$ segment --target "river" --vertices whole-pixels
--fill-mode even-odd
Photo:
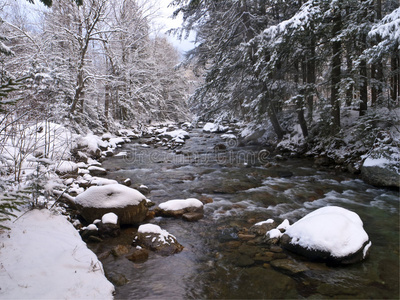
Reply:
[[[194,197],[211,198],[213,202],[205,205],[205,217],[199,221],[191,223],[176,219],[158,217],[151,221],[174,235],[185,248],[181,253],[166,257],[151,253],[149,259],[143,263],[134,263],[123,257],[115,258],[111,256],[102,261],[107,274],[122,274],[129,282],[116,288],[116,299],[254,299],[298,298],[399,299],[399,193],[393,190],[376,188],[349,174],[329,169],[317,169],[312,160],[302,159],[275,160],[268,152],[255,146],[238,146],[234,140],[222,141],[220,134],[206,134],[195,128],[186,142],[178,152],[160,147],[142,148],[145,138],[123,146],[122,150],[128,152],[128,158],[110,157],[102,164],[108,171],[108,178],[122,181],[129,177],[134,184],[145,184],[151,191],[148,197],[156,204],[169,200]],[[287,218],[292,223],[313,210],[328,205],[336,205],[355,211],[364,222],[364,227],[372,242],[370,257],[364,262],[348,266],[329,267],[322,263],[309,262],[290,253],[278,252],[273,254],[275,258],[288,257],[299,261],[307,267],[305,271],[293,274],[272,267],[270,262],[256,260],[257,255],[266,251],[263,246],[242,238],[240,234],[257,222],[272,218],[279,223]],[[130,245],[136,228],[123,228],[121,237],[108,240],[104,243],[88,245],[99,255],[119,244]],[[227,148],[218,151],[214,149],[216,144],[224,144]]]

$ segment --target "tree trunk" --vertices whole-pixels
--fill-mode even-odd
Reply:
[[[364,58],[360,63],[360,101],[361,99],[360,105],[360,109],[359,114],[360,116],[364,115],[367,110],[368,96],[367,74],[367,64]]]
[[[302,99],[298,101],[296,101],[296,107],[298,118],[299,124],[302,130],[303,136],[306,138],[308,135],[308,129],[306,120],[304,116],[304,107],[303,109],[304,103],[304,98],[300,98]],[[299,72],[300,74],[299,65],[297,61],[295,64],[295,73],[294,80],[298,85],[299,83]],[[302,62],[302,69],[303,85],[306,78],[306,72],[303,67],[307,66],[305,62]],[[304,95],[302,96],[306,97],[307,90],[303,90],[303,92],[299,91]]]
[[[316,77],[315,72],[316,74],[315,55],[316,55],[315,50],[316,44],[314,35],[311,37],[310,50],[310,56],[307,60],[307,83],[311,86],[315,86],[316,81]],[[314,87],[311,91],[310,87],[308,90],[307,100],[308,112],[308,120],[309,124],[311,124],[313,119],[314,99]]]
[[[377,104],[382,93],[382,89],[381,84],[383,81],[383,75],[382,60],[380,63],[376,63],[371,66],[371,81],[372,79],[371,86],[371,106],[375,106]],[[375,3],[376,20],[379,21],[382,19],[382,1],[380,0],[376,0]],[[381,38],[377,37],[377,43],[379,43]]]
[[[269,101],[268,109],[268,113],[271,123],[278,138],[278,140],[282,140],[284,135],[284,132],[280,125],[274,106],[272,101]]]
[[[308,129],[306,120],[304,116],[304,110],[301,104],[297,108],[297,112],[299,124],[302,130],[302,132],[305,139],[308,135]]]
[[[398,98],[400,94],[400,76],[399,71],[400,73],[399,67],[400,55],[394,52],[391,58],[391,73],[392,75],[390,80],[391,90],[390,88],[391,99],[394,104],[396,104],[398,100]],[[389,103],[389,109],[391,105]]]
[[[332,67],[331,76],[331,97],[330,101],[331,105],[331,133],[334,134],[338,133],[340,129],[340,106],[339,87],[341,76],[341,42],[339,39],[335,39],[332,43],[332,59],[331,63]],[[337,11],[333,19],[332,37],[336,38],[341,30],[341,18],[340,11]]]
[[[75,93],[72,104],[70,108],[70,114],[74,114],[76,108],[78,103],[80,100],[82,92],[84,88],[83,74],[83,70],[81,69],[79,69],[77,79],[77,89],[76,87]]]
[[[350,53],[350,44],[346,53],[346,68],[347,76],[350,77],[351,77],[352,64],[353,64],[352,59]],[[347,107],[351,106],[351,105],[353,101],[353,84],[349,84],[351,85],[346,89],[346,105]]]

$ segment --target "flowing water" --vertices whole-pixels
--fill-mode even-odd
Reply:
[[[375,188],[348,174],[314,168],[312,161],[301,159],[290,159],[265,166],[272,159],[267,151],[250,146],[240,147],[233,141],[222,141],[219,134],[207,135],[196,129],[191,132],[191,137],[178,152],[161,148],[145,148],[141,146],[145,139],[124,146],[122,150],[130,154],[125,159],[114,157],[108,159],[102,165],[110,171],[108,177],[119,180],[130,178],[133,183],[147,185],[151,191],[149,198],[157,204],[172,199],[195,197],[212,198],[213,202],[205,205],[205,217],[199,221],[191,223],[180,219],[158,218],[150,220],[175,236],[185,248],[181,253],[165,257],[151,252],[148,260],[142,263],[134,263],[123,257],[115,258],[111,256],[102,261],[107,274],[123,274],[129,282],[116,288],[116,299],[198,299],[325,298],[360,298],[364,299],[399,298],[399,192],[391,190]],[[261,261],[254,258],[266,251],[264,246],[248,240],[240,235],[257,222],[273,218],[278,222],[287,219],[292,223],[308,213],[327,204],[341,206],[358,213],[372,242],[370,257],[364,262],[350,266],[330,267],[322,263],[309,262],[289,253],[274,253],[274,258],[290,257],[306,266],[306,270],[296,274],[275,269],[268,261]],[[90,245],[98,255],[120,244],[130,244],[136,228],[124,228],[121,237],[108,240],[101,245]],[[214,146],[222,142],[228,147],[224,150],[215,151]]]

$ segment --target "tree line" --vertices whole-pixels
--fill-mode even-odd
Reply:
[[[8,116],[14,119],[25,113],[32,119],[44,119],[59,123],[72,123],[78,131],[87,128],[110,129],[115,122],[126,123],[132,125],[151,121],[176,121],[188,118],[188,111],[186,101],[189,82],[184,70],[177,67],[180,62],[180,54],[165,37],[154,31],[150,24],[156,13],[156,8],[135,0],[40,0],[46,7],[39,9],[38,3],[24,10],[25,1],[4,1],[0,7],[0,109],[7,110]]]
[[[287,131],[284,125],[285,111],[294,111],[304,137],[309,136],[310,129],[316,122],[324,123],[328,135],[336,135],[341,129],[341,114],[346,110],[357,110],[361,117],[369,110],[379,107],[395,108],[399,106],[400,92],[399,64],[400,60],[400,10],[398,0],[234,0],[174,0],[175,14],[183,15],[184,25],[175,32],[183,36],[194,30],[197,34],[195,48],[188,53],[188,59],[196,64],[198,70],[204,74],[204,83],[192,98],[193,107],[206,118],[239,119],[249,122],[262,123],[269,120],[278,139],[282,139]]]

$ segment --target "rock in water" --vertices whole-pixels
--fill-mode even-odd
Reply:
[[[392,163],[388,161],[386,165],[380,161],[383,160],[367,158],[366,160],[361,168],[362,179],[366,182],[372,185],[380,187],[391,187],[400,188],[400,175],[398,170],[396,166]]]
[[[105,214],[111,212],[117,215],[120,224],[138,224],[145,219],[148,211],[147,203],[148,201],[145,196],[138,191],[120,184],[109,184],[111,185],[97,186],[93,186],[89,188],[84,192],[75,198],[75,203],[80,213],[85,220],[92,223],[95,219],[100,219]]]
[[[176,238],[165,230],[154,224],[145,224],[138,227],[138,234],[133,243],[140,245],[140,246],[150,250],[155,251],[162,255],[170,255],[181,252],[183,250],[183,246],[177,242]]]
[[[281,238],[281,244],[284,248],[297,253],[314,260],[323,260],[331,263],[348,264],[355,263],[361,261],[367,257],[369,248],[371,243],[367,234],[363,228],[363,224],[359,216],[355,213],[343,208],[334,206],[329,206],[318,209],[302,218],[287,229],[285,233]]]
[[[159,204],[159,207],[155,210],[156,214],[161,216],[168,217],[173,217],[178,218],[186,214],[185,220],[192,221],[202,219],[204,210],[203,208],[203,204],[200,200],[193,198],[189,198],[187,199],[180,199],[170,200],[163,203]],[[192,213],[197,215],[188,215]]]

